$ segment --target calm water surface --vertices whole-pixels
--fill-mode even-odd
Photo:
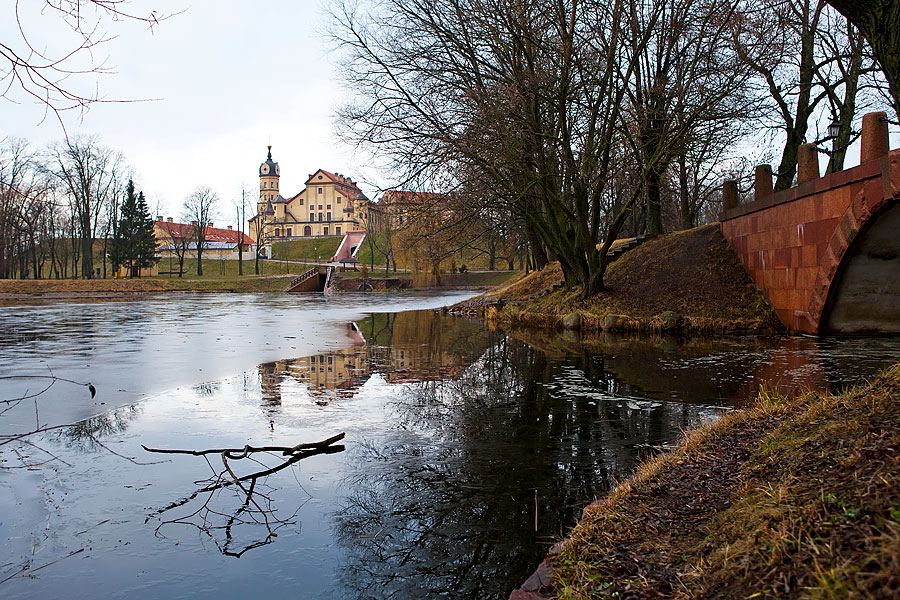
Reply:
[[[748,402],[762,381],[788,391],[813,386],[839,386],[869,377],[900,355],[900,341],[881,338],[824,339],[738,339],[689,342],[603,337],[587,341],[490,331],[476,323],[425,310],[461,300],[460,295],[299,297],[201,295],[105,304],[55,304],[0,308],[0,376],[48,374],[94,384],[99,392],[93,400],[83,387],[59,381],[35,399],[1,405],[0,434],[72,423],[0,449],[0,593],[5,598],[273,598],[504,598],[529,575],[549,547],[569,530],[584,506],[630,472],[641,455],[675,443],[682,429]],[[197,449],[296,444],[320,440],[344,431],[343,451],[307,457],[269,475],[222,487],[221,483],[286,464],[281,453],[225,461],[219,453],[204,457],[149,454],[140,447]],[[44,379],[0,379],[0,401],[32,395],[46,387]]]

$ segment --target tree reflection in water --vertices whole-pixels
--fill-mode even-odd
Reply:
[[[415,598],[448,595],[461,598],[505,597],[537,563],[550,544],[565,534],[587,502],[608,491],[615,478],[627,476],[638,457],[650,448],[669,441],[710,407],[638,400],[621,392],[633,391],[605,373],[603,358],[586,354],[555,358],[497,332],[486,334],[486,347],[472,364],[443,378],[433,367],[428,378],[404,384],[392,404],[397,427],[390,437],[359,444],[351,450],[349,475],[342,484],[346,495],[334,521],[335,536],[350,556],[343,566],[343,583],[359,598]],[[433,357],[450,351],[445,331],[442,345],[428,346]],[[454,339],[472,344],[470,335]]]
[[[317,455],[344,452],[345,446],[332,444],[344,438],[344,433],[322,442],[286,448],[269,447],[196,451],[151,449],[144,447],[148,452],[199,455],[207,462],[212,474],[207,480],[196,482],[200,487],[190,494],[155,511],[146,520],[155,519],[159,521],[155,531],[157,536],[164,537],[162,531],[166,526],[181,525],[195,528],[214,543],[222,554],[238,558],[248,551],[272,543],[284,526],[300,526],[294,518],[311,497],[299,482],[296,471],[293,478],[306,497],[289,515],[277,506],[271,495],[277,488],[267,485],[269,476],[292,467],[302,459]],[[231,462],[244,459],[255,464],[260,470],[244,475],[237,475]],[[223,469],[216,469],[209,459],[217,455],[221,460]],[[171,517],[169,512],[185,510],[179,516]],[[273,457],[277,464],[270,464]]]

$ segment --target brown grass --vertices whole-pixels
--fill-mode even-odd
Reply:
[[[26,298],[106,297],[117,297],[177,291],[211,291],[244,292],[285,291],[292,275],[274,275],[262,276],[246,275],[241,277],[235,276],[222,276],[172,278],[162,277],[129,279],[63,280],[0,280],[0,299],[11,300]]]
[[[559,598],[629,597],[718,598],[897,598],[900,591],[900,363],[869,385],[841,395],[822,396],[813,392],[791,400],[763,390],[753,409],[734,413],[689,434],[678,449],[646,462],[629,481],[589,508],[555,560],[554,589]]]
[[[714,224],[655,238],[628,252],[610,265],[605,277],[606,290],[585,301],[581,300],[579,289],[553,289],[564,280],[558,263],[458,307],[459,312],[482,310],[485,316],[498,322],[536,327],[557,328],[566,315],[578,313],[581,328],[589,330],[642,331],[662,331],[669,326],[658,318],[664,311],[673,311],[681,317],[676,328],[685,332],[754,332],[778,330],[781,326],[771,308],[754,285],[718,228]],[[504,307],[493,306],[500,299]],[[616,316],[614,323],[606,317],[611,315]]]

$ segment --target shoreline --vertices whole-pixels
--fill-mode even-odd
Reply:
[[[841,393],[823,394],[817,390],[786,398],[763,387],[754,405],[688,431],[678,447],[642,462],[633,475],[603,498],[588,506],[567,538],[554,546],[533,575],[509,596],[510,600],[585,599],[599,595],[637,597],[659,596],[737,598],[773,595],[788,597],[891,597],[900,587],[897,557],[900,552],[900,461],[900,365],[896,363],[873,382]]]
[[[731,247],[721,234],[716,223],[685,231],[675,232],[654,238],[626,252],[609,265],[604,278],[606,290],[588,299],[581,299],[579,288],[566,288],[560,264],[554,263],[471,300],[449,308],[447,312],[463,316],[475,316],[504,327],[526,327],[544,330],[651,334],[712,335],[763,335],[784,333],[784,329],[771,307],[749,277]]]

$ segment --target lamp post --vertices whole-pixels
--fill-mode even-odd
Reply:
[[[841,132],[841,125],[835,118],[827,127],[828,136],[832,141],[832,152],[836,152],[837,142],[839,136]]]

